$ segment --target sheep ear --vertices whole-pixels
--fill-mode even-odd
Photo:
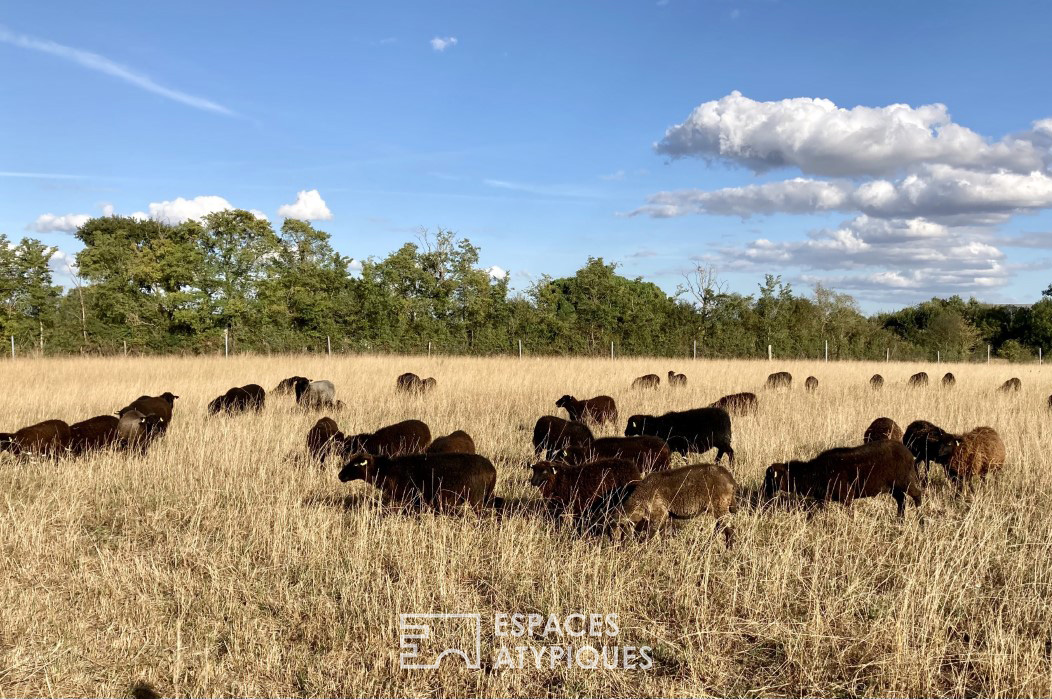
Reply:
[[[367,466],[368,464],[368,459],[362,459],[358,461],[356,465],[362,467]]]

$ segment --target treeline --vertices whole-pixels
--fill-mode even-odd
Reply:
[[[570,278],[542,277],[520,295],[509,295],[507,276],[480,268],[478,247],[446,230],[422,235],[383,258],[356,262],[334,250],[327,234],[302,221],[286,219],[279,230],[248,212],[233,209],[181,224],[117,217],[92,218],[75,233],[85,247],[77,254],[72,288],[55,286],[49,262],[57,250],[30,238],[15,244],[0,233],[0,335],[14,336],[20,352],[115,354],[124,351],[153,354],[222,352],[225,330],[229,330],[233,352],[323,352],[330,337],[333,352],[425,353],[429,342],[443,354],[511,354],[521,341],[529,354],[607,355],[612,341],[619,355],[690,356],[696,343],[698,357],[745,358],[766,356],[768,344],[780,358],[817,358],[828,340],[831,359],[883,359],[888,349],[894,359],[985,359],[988,342],[999,357],[1025,362],[1052,345],[1052,299],[1046,298],[1029,307],[994,306],[960,298],[936,299],[895,312],[866,317],[852,297],[818,286],[804,296],[776,276],[767,275],[753,295],[730,293],[712,268],[697,268],[671,296],[653,283],[618,275],[616,265],[592,258]]]

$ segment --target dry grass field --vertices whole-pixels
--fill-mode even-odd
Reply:
[[[140,394],[178,393],[171,431],[143,458],[121,454],[21,465],[5,454],[0,465],[0,695],[125,695],[136,681],[147,681],[165,695],[666,696],[742,695],[1019,696],[1052,694],[1052,417],[1046,403],[1052,379],[1042,367],[833,363],[375,357],[30,359],[0,364],[0,429],[9,430],[50,417],[74,421],[114,411]],[[528,477],[532,425],[562,394],[615,396],[621,412],[620,430],[629,415],[695,407],[742,389],[760,394],[759,415],[734,419],[735,473],[743,492],[733,550],[712,537],[712,518],[701,517],[648,542],[585,538],[534,513]],[[498,469],[497,494],[523,507],[502,518],[384,512],[369,485],[337,481],[335,464],[321,471],[300,459],[306,432],[319,415],[299,411],[291,398],[270,397],[263,415],[206,418],[206,402],[229,387],[256,381],[268,389],[292,373],[333,380],[348,408],[336,418],[345,431],[366,431],[410,416],[427,421],[435,435],[465,428]],[[900,524],[889,496],[813,512],[784,506],[758,509],[750,500],[771,461],[811,457],[827,447],[858,444],[869,421],[884,414],[904,426],[922,417],[956,432],[987,424],[1001,432],[1009,455],[1005,471],[969,497],[957,496],[937,467],[920,513],[910,504]],[[653,646],[651,670],[468,669],[448,661],[437,671],[399,670],[399,612],[618,613],[621,644]],[[628,390],[632,377],[674,369],[688,374],[689,388],[641,393]],[[436,393],[422,398],[396,396],[393,379],[404,370],[439,378]],[[798,385],[786,393],[760,390],[769,371],[791,370]],[[936,379],[930,388],[908,391],[905,378],[924,368]],[[1022,378],[1022,392],[1003,396],[994,389],[1010,375]],[[956,389],[943,390],[936,381],[947,368],[959,377]],[[816,395],[801,390],[808,373],[822,381]],[[889,381],[882,393],[867,387],[874,371]],[[494,631],[483,624],[484,656]]]

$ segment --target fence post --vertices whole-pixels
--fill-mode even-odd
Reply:
[[[125,339],[123,342],[123,349],[124,355],[126,358],[128,353],[127,346],[127,342]]]
[[[613,361],[614,357],[614,343],[615,342],[611,341],[610,348],[610,357]]]
[[[11,356],[12,360],[14,360],[16,355],[15,352],[15,340],[14,335],[10,336]]]
[[[331,337],[327,335],[327,353],[330,357],[331,355]]]
[[[889,363],[890,361],[890,348],[886,348],[886,363]]]
[[[1043,363],[1042,348],[1039,347],[1039,365]]]
[[[772,361],[773,357],[773,350],[772,345],[768,344],[768,361]]]
[[[229,328],[224,328],[224,357],[228,357],[229,351]]]
[[[697,356],[697,345],[696,338],[693,342],[693,360],[696,360]]]
[[[941,364],[941,351],[937,351],[937,365],[940,364]]]
[[[825,362],[828,363],[829,359],[829,353],[828,340],[826,340],[825,343]]]
[[[431,357],[432,345],[431,341],[429,341],[428,344],[428,355],[429,359]]]
[[[519,359],[522,359],[522,341],[520,338],[518,341],[518,353]]]
[[[992,345],[988,344],[987,359],[987,363],[989,364],[991,360],[991,346]]]

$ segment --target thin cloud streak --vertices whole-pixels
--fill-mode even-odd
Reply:
[[[37,179],[87,179],[87,176],[81,175],[50,173],[20,172],[16,171],[0,171],[0,177]]]
[[[15,33],[0,24],[0,42],[17,47],[49,54],[78,64],[86,68],[112,76],[147,91],[194,108],[227,116],[238,116],[235,112],[213,101],[160,85],[147,76],[95,53],[63,45],[52,41]]]

